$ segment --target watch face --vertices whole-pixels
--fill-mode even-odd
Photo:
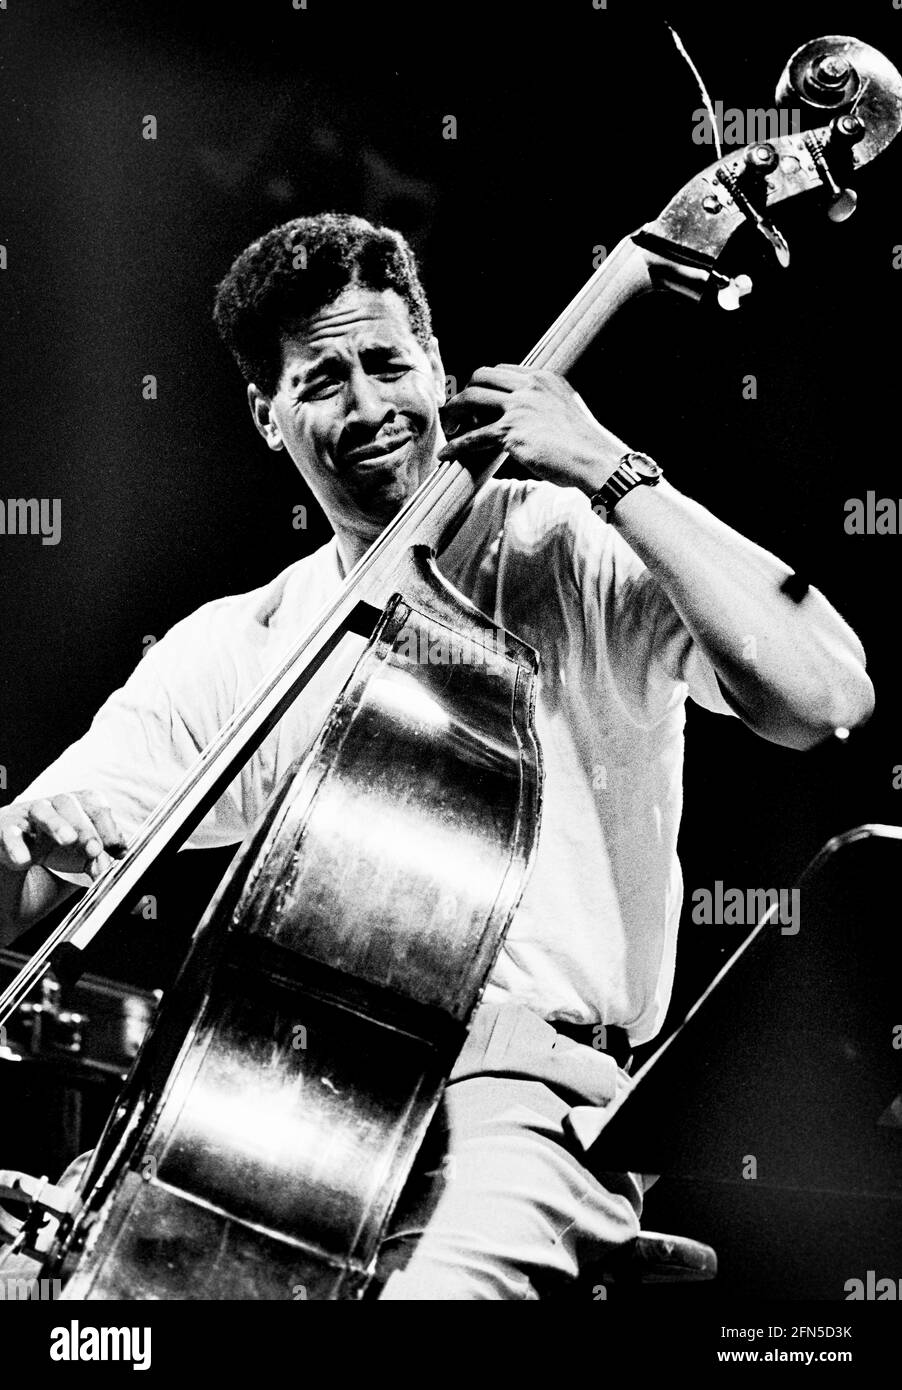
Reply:
[[[629,456],[629,464],[645,479],[652,479],[656,481],[662,476],[662,469],[656,462],[647,455],[633,452]]]

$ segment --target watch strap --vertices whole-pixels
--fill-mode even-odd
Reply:
[[[628,451],[621,459],[617,467],[602,486],[590,498],[591,509],[606,519],[620,500],[637,486],[642,485],[652,486],[657,484],[663,474],[659,466],[649,456],[637,451]]]

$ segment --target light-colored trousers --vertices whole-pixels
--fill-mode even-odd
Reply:
[[[380,1261],[383,1300],[453,1301],[539,1299],[577,1278],[582,1267],[637,1236],[645,1183],[639,1174],[592,1174],[584,1167],[581,1134],[598,1132],[599,1113],[630,1081],[610,1057],[558,1034],[551,1025],[521,1006],[481,1006],[416,1166],[397,1210]]]

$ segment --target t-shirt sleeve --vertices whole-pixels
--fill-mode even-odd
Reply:
[[[587,499],[573,489],[560,490],[568,498],[570,559],[580,615],[586,665],[606,668],[634,717],[644,723],[654,724],[687,695],[710,712],[735,715],[720,686],[713,665],[683,621],[659,581],[615,529],[593,514]]]
[[[147,652],[123,686],[112,693],[99,710],[86,733],[72,744],[29,785],[17,801],[90,789],[105,796],[128,843],[145,820],[182,779],[229,714],[227,674],[221,671],[203,624],[190,619],[178,625]],[[186,843],[193,848],[213,847],[240,842],[246,829],[241,807],[240,782],[234,782]],[[63,875],[68,881],[89,886],[92,880],[86,875]]]

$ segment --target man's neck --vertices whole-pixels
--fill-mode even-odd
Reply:
[[[368,538],[336,528],[335,534],[339,566],[344,579],[374,542],[377,535]]]

